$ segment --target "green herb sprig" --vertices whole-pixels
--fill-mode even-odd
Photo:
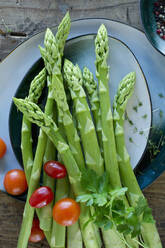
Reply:
[[[77,202],[85,203],[86,205],[94,208],[94,213],[89,220],[85,225],[86,225],[90,222],[94,222],[97,226],[106,230],[112,228],[113,226],[121,233],[125,235],[130,234],[132,238],[134,238],[141,234],[141,224],[144,222],[150,223],[154,223],[152,215],[151,210],[148,206],[147,202],[145,198],[141,196],[137,202],[136,207],[126,207],[123,200],[122,201],[122,196],[126,194],[127,189],[126,187],[117,189],[111,189],[109,179],[108,173],[104,171],[103,175],[99,176],[91,169],[87,169],[82,171],[81,185],[84,190],[85,194],[78,196],[76,199]]]

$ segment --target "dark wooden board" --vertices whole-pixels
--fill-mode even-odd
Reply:
[[[72,20],[76,19],[92,17],[102,17],[120,21],[141,29],[143,29],[140,21],[139,4],[139,0],[61,0],[49,0],[45,1],[41,0],[0,0],[0,61],[4,58],[20,43],[34,34],[45,29],[48,26],[53,26],[59,23],[60,20],[67,10],[70,10]],[[17,245],[17,240],[20,228],[24,204],[24,203],[16,200],[5,194],[0,191],[0,248],[15,248]],[[151,207],[152,207],[154,216],[157,222],[158,229],[163,243],[163,247],[165,247],[165,210],[164,212],[165,204],[165,172],[160,178],[144,191]],[[38,244],[29,244],[28,248],[41,247],[49,247],[45,241]]]

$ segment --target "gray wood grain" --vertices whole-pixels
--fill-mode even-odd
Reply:
[[[47,27],[57,25],[67,10],[69,10],[71,15],[72,20],[76,19],[92,17],[101,17],[121,21],[143,30],[140,19],[139,6],[139,0],[46,0],[48,1],[40,0],[0,0],[0,59],[2,60],[6,56],[19,44],[37,32],[42,31]],[[24,203],[20,202],[1,192],[0,193],[0,248],[15,248],[17,244],[17,240],[22,218]],[[144,192],[148,200],[150,205],[153,209],[153,213],[157,223],[158,229],[160,233],[164,248],[165,246],[165,213],[164,209],[165,203],[165,172],[159,179],[148,188]],[[46,241],[36,244],[29,244],[28,248],[41,247],[48,247]]]
[[[89,1],[85,0],[66,0],[68,1],[60,0],[50,0],[46,1],[40,0],[15,0],[0,0],[0,58],[1,60],[13,49],[21,42],[39,31],[43,31],[46,27],[50,26],[54,26],[58,24],[63,16],[68,9],[71,15],[72,20],[81,18],[96,17],[100,17],[107,18],[124,22],[141,29],[141,26],[139,12],[139,1],[127,0],[114,0],[116,1],[108,0],[93,0]]]

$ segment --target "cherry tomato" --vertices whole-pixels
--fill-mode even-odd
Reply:
[[[8,171],[5,176],[4,181],[4,186],[7,192],[12,195],[19,195],[23,193],[27,190],[27,183],[24,171],[18,169],[14,169],[9,171]]]
[[[42,187],[41,187],[34,191],[29,200],[30,205],[35,208],[41,208],[47,205],[53,200],[54,196],[52,191],[50,187],[44,186]]]
[[[29,238],[29,241],[35,243],[42,241],[45,237],[44,232],[40,229],[39,224],[39,220],[36,218],[34,218],[33,221],[32,229],[31,230],[31,234]]]
[[[0,158],[1,158],[5,155],[7,148],[5,143],[0,137]]]
[[[46,173],[47,174],[51,177],[58,179],[63,178],[66,176],[67,172],[65,166],[62,164],[60,162],[51,160],[51,161],[46,162],[44,165],[44,169]]]
[[[80,207],[78,203],[74,200],[70,198],[66,198],[59,200],[55,205],[53,209],[53,217],[56,222],[61,225],[65,226],[69,226],[75,223],[78,219],[80,215]]]

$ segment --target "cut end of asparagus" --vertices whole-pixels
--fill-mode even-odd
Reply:
[[[107,31],[105,26],[102,24],[99,29],[95,40],[95,45],[96,61],[96,66],[97,64],[97,63],[106,61],[106,60],[108,56],[109,50],[109,46],[108,42],[109,43]]]
[[[46,70],[44,67],[39,74],[35,77],[31,83],[31,86],[30,87],[28,99],[32,102],[33,102],[37,103],[39,98],[41,95],[43,88],[45,85],[47,75]]]
[[[132,95],[134,91],[134,87],[136,80],[136,73],[134,72],[130,72],[132,73],[127,74],[122,80],[119,85],[117,93],[114,100],[114,109],[120,108],[119,109],[124,112],[128,101],[129,99]]]
[[[13,98],[14,103],[17,107],[25,116],[29,121],[36,124],[40,127],[44,127],[45,131],[47,127],[48,128],[54,128],[52,129],[57,130],[57,128],[55,124],[51,118],[42,112],[40,108],[34,103],[31,102],[27,99],[24,100],[22,99]]]
[[[90,70],[86,67],[84,67],[83,72],[83,83],[85,87],[86,88],[89,95],[92,95],[97,88],[97,83],[94,79],[92,72],[90,72]]]

